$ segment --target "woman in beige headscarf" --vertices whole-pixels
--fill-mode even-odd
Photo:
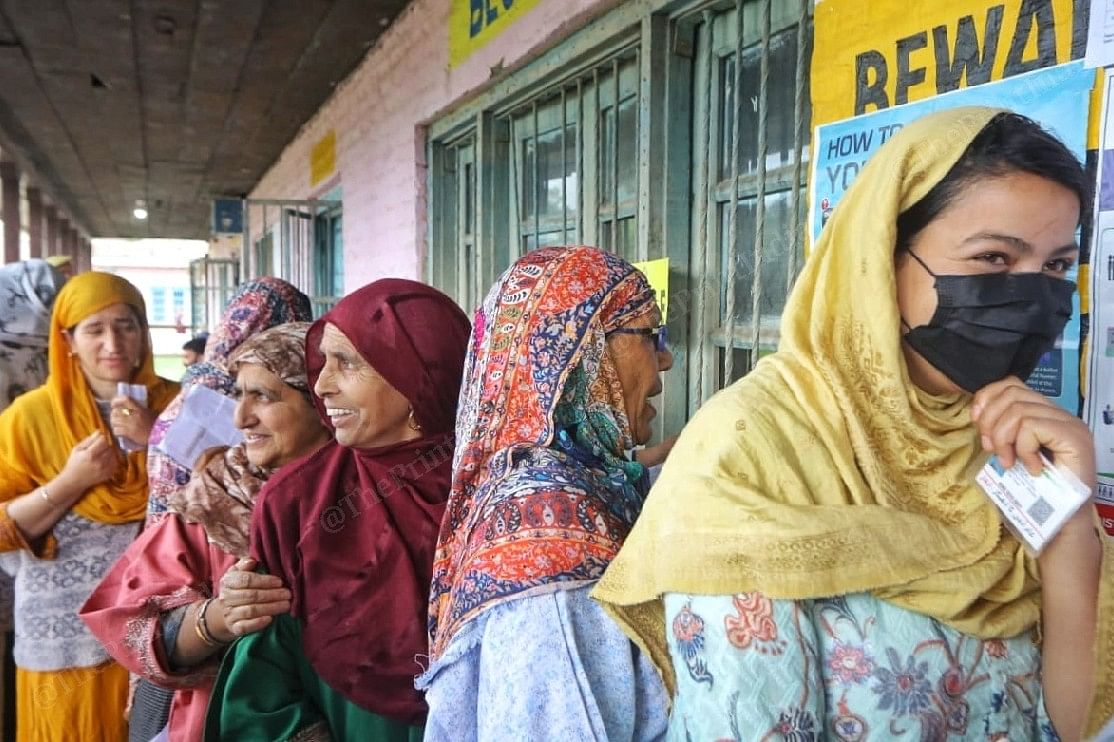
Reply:
[[[1022,384],[1068,320],[1074,286],[1063,278],[1078,256],[1075,233],[1089,194],[1083,169],[1063,145],[1023,116],[968,107],[934,114],[907,126],[872,158],[833,214],[785,309],[781,350],[706,404],[683,432],[631,535],[594,594],[656,662],[674,696],[670,734],[701,739],[907,738],[1076,739],[1095,732],[1114,710],[1114,630],[1099,610],[1114,604],[1105,545],[1085,507],[1036,560],[1027,555],[973,479],[989,454],[1039,470],[1041,449],[1089,486],[1095,486],[1093,441],[1084,423]]]
[[[247,554],[251,512],[260,489],[274,471],[314,452],[328,441],[331,435],[318,421],[311,403],[305,361],[306,322],[279,324],[244,340],[228,357],[228,370],[234,375],[239,401],[233,421],[246,437],[243,443],[226,449],[210,449],[195,465],[190,484],[169,493],[169,514],[148,527],[109,570],[80,611],[81,618],[121,664],[144,679],[175,692],[164,736],[171,742],[191,742],[201,737],[207,703],[224,650],[235,637],[266,627],[273,615],[287,611],[289,594],[273,576],[252,574]],[[250,576],[251,584],[238,584]]]

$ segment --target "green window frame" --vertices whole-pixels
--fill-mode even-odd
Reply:
[[[693,246],[699,303],[694,319],[696,335],[706,338],[699,353],[691,358],[693,411],[699,403],[749,371],[761,357],[776,350],[779,339],[780,316],[803,259],[803,238],[809,154],[809,60],[812,40],[812,20],[808,3],[751,0],[706,17],[696,33],[696,88],[699,92],[694,113]]]
[[[653,0],[616,6],[428,125],[426,280],[450,294],[471,313],[500,273],[523,253],[545,244],[593,244],[634,261],[670,257],[670,334],[675,360],[659,405],[658,432],[676,432],[702,402],[776,346],[778,318],[802,260],[809,131],[808,70],[812,29],[812,0],[740,0],[716,3]]]
[[[468,311],[476,307],[497,274],[522,255],[541,246],[569,244],[594,244],[633,260],[638,260],[638,137],[640,92],[638,47],[624,46],[591,65],[532,94],[507,101],[497,109],[481,114],[479,125],[473,120],[430,145],[430,249],[427,261],[427,279],[450,294]],[[484,239],[481,230],[484,215],[491,224],[494,240]],[[481,185],[481,172],[488,174]]]
[[[313,257],[313,282],[314,290],[312,295],[314,316],[321,316],[334,306],[343,295],[344,283],[343,237],[343,212],[340,205],[321,208],[316,215],[313,233],[316,244]]]

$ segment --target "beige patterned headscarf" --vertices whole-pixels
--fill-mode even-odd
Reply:
[[[234,376],[242,364],[253,364],[261,366],[277,376],[282,382],[300,391],[309,399],[310,392],[307,375],[305,346],[307,332],[312,323],[304,322],[292,322],[273,327],[246,341],[235,350],[229,358],[229,370]]]

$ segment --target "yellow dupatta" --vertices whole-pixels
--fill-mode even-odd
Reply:
[[[759,591],[774,599],[806,599],[869,591],[882,600],[937,619],[962,632],[985,638],[1014,636],[1032,628],[1040,618],[1040,587],[1036,564],[1001,526],[998,512],[973,481],[985,459],[969,416],[969,395],[934,397],[921,391],[910,381],[901,350],[894,267],[897,217],[938,184],[997,110],[960,108],[929,115],[905,127],[873,156],[835,210],[790,296],[782,319],[780,351],[761,361],[753,372],[707,401],[683,431],[630,535],[593,594],[654,661],[671,691],[674,687],[661,596],[666,593],[725,594]],[[1114,638],[1100,620],[1095,724],[1114,711],[1110,680],[1114,675]],[[1100,606],[1114,603],[1106,558]]]
[[[124,303],[136,309],[146,333],[145,305],[141,294],[131,283],[115,275],[87,271],[69,280],[57,295],[51,318],[48,355],[49,375],[44,385],[19,397],[0,417],[0,502],[8,501],[52,480],[63,469],[74,446],[97,429],[113,440],[110,428],[103,422],[77,357],[72,357],[62,331],[112,304]],[[92,488],[72,507],[75,512],[95,522],[117,524],[142,520],[146,512],[147,490],[146,449],[121,457],[121,464],[112,480]],[[178,385],[155,375],[149,335],[146,339],[140,367],[132,373],[131,383],[147,386],[149,408],[160,412],[178,391]]]

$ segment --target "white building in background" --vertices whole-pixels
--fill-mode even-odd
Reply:
[[[189,267],[190,262],[206,256],[209,248],[208,242],[197,240],[150,239],[130,240],[124,239],[92,239],[92,269],[117,274],[132,282],[142,293],[146,303],[155,356],[176,356],[180,354],[182,344],[192,336],[191,319],[191,288]]]
[[[20,229],[20,260],[27,260],[30,256],[30,237],[28,232],[23,228]],[[3,227],[4,223],[2,219],[0,219],[0,234],[3,234]]]

